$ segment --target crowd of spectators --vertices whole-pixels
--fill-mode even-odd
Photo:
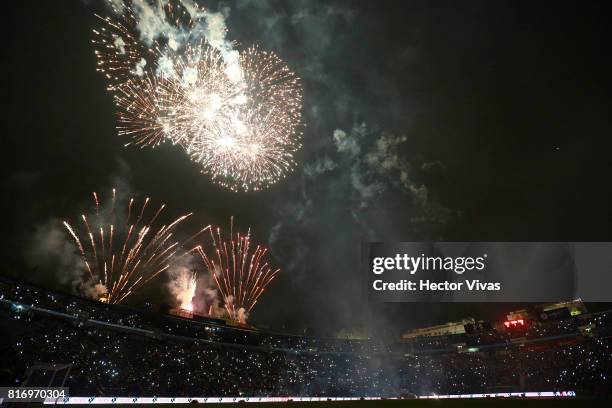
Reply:
[[[612,371],[612,340],[608,338],[592,338],[584,341],[568,344],[533,347],[506,346],[485,352],[460,352],[428,354],[419,354],[407,357],[403,372],[406,381],[405,388],[418,390],[425,394],[451,394],[517,391],[553,391],[574,390],[583,395],[608,394],[612,391],[612,381],[609,376]]]
[[[38,362],[73,365],[66,380],[72,395],[93,396],[316,396],[331,397],[390,396],[494,392],[498,391],[545,391],[574,390],[584,394],[609,394],[612,389],[611,373],[612,363],[611,313],[600,313],[581,320],[563,320],[542,328],[524,330],[525,342],[516,343],[508,333],[492,331],[476,334],[416,339],[412,342],[387,344],[370,340],[327,339],[266,333],[199,321],[191,321],[125,307],[117,307],[59,294],[31,286],[0,282],[0,327],[4,339],[0,347],[3,368],[0,374],[1,385],[20,385],[26,378],[27,369]],[[589,328],[588,333],[579,330],[579,326]]]

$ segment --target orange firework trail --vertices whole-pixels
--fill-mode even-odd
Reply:
[[[108,213],[104,214],[98,195],[94,192],[95,212],[94,216],[81,215],[81,225],[78,231],[66,221],[62,222],[77,246],[87,272],[87,280],[95,285],[98,290],[98,300],[110,303],[120,303],[135,291],[169,268],[173,260],[191,251],[184,252],[173,234],[176,229],[191,213],[183,215],[172,222],[156,229],[155,222],[166,205],[161,205],[147,221],[146,209],[149,202],[148,196],[139,210],[134,210],[134,198],[130,199],[126,218],[124,222],[118,221],[119,215],[115,212],[116,192],[113,188],[112,204]]]
[[[224,306],[230,318],[236,321],[244,322],[244,313],[250,313],[261,295],[281,269],[274,269],[267,261],[267,249],[258,244],[253,248],[249,231],[245,236],[239,232],[233,233],[233,216],[230,223],[230,232],[229,239],[224,239],[219,228],[215,231],[209,229],[214,246],[214,252],[208,256],[200,246],[197,249],[207,269],[214,279],[224,301]]]

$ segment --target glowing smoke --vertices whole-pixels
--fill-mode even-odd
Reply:
[[[188,260],[185,264],[175,264],[170,267],[168,271],[168,276],[169,280],[167,287],[169,291],[176,303],[177,307],[185,310],[194,311],[193,302],[197,285],[197,275],[196,271],[190,268]]]

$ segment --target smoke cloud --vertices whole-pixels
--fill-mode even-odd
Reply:
[[[407,220],[413,227],[442,225],[448,221],[450,211],[431,198],[427,186],[417,182],[410,176],[421,168],[413,168],[400,152],[406,147],[407,137],[375,132],[362,123],[347,131],[340,129],[334,130],[330,138],[334,148],[323,152],[321,156],[305,164],[302,171],[301,180],[293,201],[285,202],[280,209],[282,216],[271,229],[269,239],[274,255],[282,259],[290,275],[300,282],[308,272],[300,267],[320,258],[310,241],[332,227],[334,231],[330,236],[322,237],[320,242],[325,242],[332,248],[337,246],[346,251],[345,243],[350,242],[358,249],[360,240],[392,239],[394,207],[399,203],[404,207]],[[341,219],[348,224],[337,227]],[[347,257],[359,259],[359,255]]]
[[[214,317],[222,318],[227,316],[226,311],[219,298],[215,282],[208,272],[200,272],[198,275],[194,300],[193,301],[194,311]]]
[[[74,293],[80,293],[84,283],[83,277],[84,265],[75,245],[69,241],[65,230],[60,220],[49,220],[47,223],[37,226],[33,235],[27,244],[24,250],[25,259],[29,266],[35,270],[37,274],[52,274],[62,286],[68,284]]]
[[[239,53],[235,48],[235,44],[227,38],[228,31],[226,21],[230,12],[230,8],[226,6],[220,7],[218,11],[205,10],[192,0],[183,0],[179,3],[189,16],[192,22],[191,26],[185,26],[177,25],[173,18],[167,15],[164,7],[168,4],[168,0],[154,2],[146,0],[132,0],[131,5],[136,21],[136,28],[140,39],[146,46],[151,47],[158,41],[167,47],[157,61],[152,61],[151,64],[156,74],[162,76],[170,76],[174,70],[171,57],[167,53],[173,53],[185,48],[188,43],[203,40],[220,52],[226,66],[226,72],[232,81],[239,82],[242,78],[242,71],[239,64]],[[126,12],[125,3],[121,0],[108,0],[108,4],[114,14],[121,15]],[[139,76],[143,75],[146,62],[143,58],[132,69],[133,73]],[[113,43],[120,53],[125,53],[125,40],[117,36]]]
[[[363,294],[363,273],[360,268],[361,244],[365,242],[384,241],[437,240],[441,228],[451,218],[451,211],[440,204],[423,180],[423,174],[433,166],[407,159],[407,153],[411,149],[408,135],[397,135],[381,131],[362,122],[348,128],[337,128],[327,134],[327,141],[312,152],[313,158],[306,162],[289,197],[294,197],[275,207],[279,216],[270,231],[269,240],[273,255],[283,267],[290,286],[307,295],[304,300],[304,307],[313,311],[310,315],[316,319],[313,326],[336,330],[340,327],[349,327],[371,333],[377,333],[376,326],[387,329],[395,326],[382,316],[373,316],[373,305],[368,304]]]
[[[53,219],[42,225],[37,226],[35,232],[24,248],[24,255],[27,263],[34,271],[35,275],[53,276],[56,283],[62,286],[69,285],[72,294],[82,295],[97,300],[99,296],[107,292],[107,288],[99,282],[96,275],[93,280],[86,273],[85,266],[78,252],[76,245],[70,239],[66,230],[61,221]]]
[[[167,289],[172,296],[176,307],[186,310],[193,311],[194,309],[192,301],[195,295],[197,280],[197,274],[192,265],[193,261],[191,258],[173,263],[168,270],[168,275],[169,281],[167,285]]]

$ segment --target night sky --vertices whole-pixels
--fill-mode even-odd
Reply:
[[[93,13],[108,13],[102,3],[94,1],[11,1],[3,7],[3,55],[2,188],[3,194],[2,273],[63,290],[54,271],[27,255],[35,229],[52,219],[75,218],[88,204],[92,191],[107,192],[115,185],[129,186],[131,195],[150,195],[157,203],[166,202],[169,217],[193,210],[197,223],[226,225],[233,214],[240,229],[252,228],[253,238],[270,246],[274,261],[284,270],[255,308],[251,322],[293,332],[308,327],[324,333],[334,329],[379,325],[395,330],[464,317],[499,319],[512,305],[369,305],[361,294],[360,243],[370,240],[525,241],[610,241],[610,148],[611,120],[609,115],[611,58],[606,26],[609,14],[601,2],[453,1],[278,1],[198,2],[212,11],[229,6],[228,35],[243,48],[255,43],[278,54],[303,80],[305,133],[296,171],[264,192],[233,193],[212,184],[180,150],[167,144],[154,149],[124,148],[125,140],[116,135],[114,107],[102,76],[96,72],[91,30],[99,24]],[[333,137],[344,134],[359,144],[359,154],[341,150]],[[368,153],[393,160],[386,172],[364,160]],[[159,287],[142,291],[142,299],[165,301]]]

